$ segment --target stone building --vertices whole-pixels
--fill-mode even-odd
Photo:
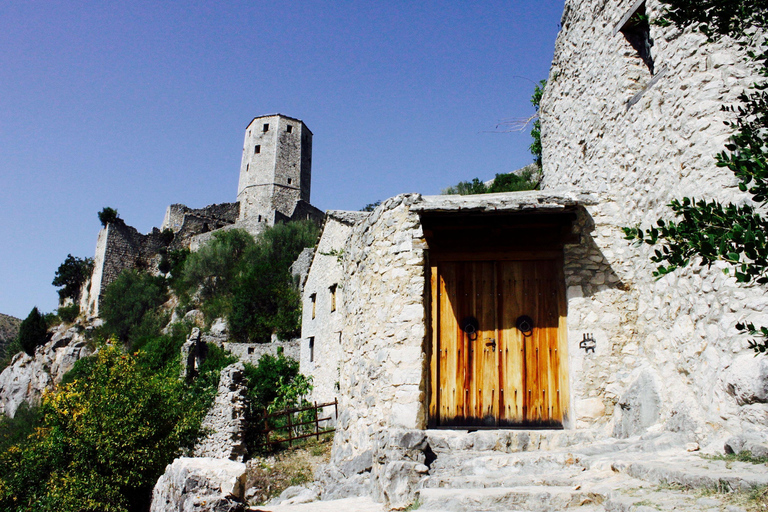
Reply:
[[[322,222],[322,212],[310,204],[312,133],[302,121],[279,114],[255,117],[245,129],[245,138],[237,198],[237,202],[211,205],[197,209],[174,203],[168,207],[161,228],[144,235],[119,219],[103,228],[98,236],[92,276],[85,284],[81,296],[80,309],[88,317],[98,317],[100,299],[105,289],[123,270],[137,268],[157,270],[161,252],[186,248],[196,250],[219,229],[243,228],[256,237],[265,227],[281,222],[309,219],[318,223]]]
[[[302,332],[301,339],[300,372],[306,375],[313,375],[313,383],[312,400],[318,403],[333,402],[338,396],[341,377],[340,372],[340,354],[342,341],[341,337],[344,318],[341,307],[344,291],[341,285],[344,277],[342,265],[343,249],[354,224],[368,216],[365,212],[332,211],[328,210],[321,237],[312,257],[310,269],[303,284]]]
[[[332,271],[319,269],[329,264],[316,256],[303,296],[305,313],[333,286],[344,291],[337,299],[333,333],[340,332],[337,353],[303,366],[315,376],[315,386],[328,390],[338,364],[340,413],[331,464],[325,472],[326,494],[350,492],[352,483],[381,498],[383,477],[397,462],[396,432],[443,428],[558,428],[617,438],[672,432],[684,440],[718,444],[734,433],[768,434],[768,362],[755,356],[734,325],[743,320],[766,326],[768,301],[760,286],[739,286],[720,265],[688,267],[655,281],[650,249],[626,242],[621,228],[670,217],[669,200],[685,196],[724,201],[745,201],[730,171],[715,166],[714,154],[722,150],[731,130],[724,123],[734,114],[720,110],[758,78],[732,39],[709,44],[701,33],[647,23],[659,17],[663,6],[657,1],[568,0],[565,7],[549,79],[541,105],[543,177],[542,191],[460,197],[407,194],[390,199],[349,228],[343,245],[334,229],[325,230],[319,243],[334,247],[341,260]],[[317,355],[318,336],[309,324],[303,334],[302,361]]]

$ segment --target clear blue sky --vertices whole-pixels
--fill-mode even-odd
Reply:
[[[404,192],[438,193],[440,189],[474,177],[488,179],[531,163],[528,133],[491,133],[500,119],[530,116],[533,82],[547,77],[563,5],[562,1],[329,2],[310,1],[292,2],[103,1],[11,0],[0,3],[0,312],[24,318],[35,304],[44,312],[56,309],[57,296],[50,280],[68,254],[93,257],[99,224],[96,214],[104,206],[116,207],[124,220],[144,233],[161,224],[167,204],[180,203],[193,207],[235,201],[244,129],[254,116],[278,112],[304,120],[314,134],[312,203],[322,209],[351,209]]]

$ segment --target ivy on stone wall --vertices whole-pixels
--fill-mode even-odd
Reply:
[[[716,166],[729,168],[739,180],[739,189],[751,196],[748,204],[738,205],[689,198],[675,199],[669,205],[675,216],[674,220],[659,219],[655,226],[645,229],[641,227],[623,228],[627,239],[659,246],[651,260],[659,264],[653,275],[659,278],[689,264],[694,258],[702,265],[710,265],[716,261],[728,262],[738,282],[768,284],[768,221],[761,212],[768,204],[768,82],[763,78],[739,96],[739,105],[724,105],[722,109],[736,114],[736,120],[728,123],[735,131],[724,150],[715,156]],[[768,0],[661,0],[666,6],[665,15],[656,24],[670,25],[702,32],[712,41],[730,36],[746,49],[748,57],[761,77],[768,77],[768,44],[760,38],[768,27]],[[761,341],[751,340],[749,346],[759,353],[768,352],[768,327],[739,322],[736,327],[742,332],[761,337]]]

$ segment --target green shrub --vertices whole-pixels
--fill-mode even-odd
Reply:
[[[34,355],[35,349],[46,342],[47,336],[47,324],[44,317],[40,313],[37,307],[33,307],[26,319],[21,322],[19,329],[18,338],[20,346],[27,354]]]
[[[239,229],[214,232],[211,240],[200,248],[200,250],[189,255],[183,265],[181,276],[177,283],[177,293],[184,294],[199,293],[200,299],[204,301],[216,296],[226,295],[230,294],[233,283],[242,269],[244,254],[255,245],[253,237],[243,230]]]
[[[527,166],[517,173],[497,174],[491,185],[489,186],[487,191],[490,193],[519,191],[532,190],[537,188],[538,184],[534,176],[534,171],[538,167]]]
[[[22,443],[0,453],[0,508],[4,510],[85,511],[137,511],[147,509],[152,487],[166,466],[178,453],[179,440],[185,428],[184,407],[180,407],[181,387],[177,379],[151,372],[139,365],[137,357],[124,353],[119,347],[106,345],[100,348],[87,379],[77,379],[60,387],[57,393],[46,396],[41,407],[42,427]]]
[[[100,222],[105,227],[110,223],[115,223],[119,221],[119,216],[117,210],[110,207],[105,207],[97,214]]]
[[[75,302],[79,301],[81,287],[90,277],[92,272],[94,263],[92,258],[78,258],[68,254],[66,260],[57,268],[52,284],[57,287],[62,287],[58,292],[60,299],[70,298]]]
[[[0,416],[0,452],[7,450],[13,445],[17,444],[23,441],[30,435],[34,433],[35,429],[39,426],[41,415],[38,407],[30,407],[26,402],[22,402],[17,409],[13,419],[6,416]]]
[[[128,270],[121,273],[116,280],[106,287],[100,308],[100,314],[104,321],[105,330],[125,342],[134,337],[156,332],[163,319],[161,313],[157,310],[167,299],[167,289],[165,280],[161,277],[153,276],[133,270]]]
[[[441,191],[441,194],[446,195],[463,195],[482,194],[487,192],[487,186],[477,178],[474,178],[471,182],[463,181],[454,186],[449,187]]]
[[[245,256],[246,265],[234,287],[230,313],[228,317],[230,332],[236,341],[247,341],[268,342],[273,333],[285,339],[297,335],[300,328],[300,296],[293,284],[289,268],[304,248],[314,246],[318,236],[318,227],[310,221],[303,221],[276,225],[261,234],[256,244]]]
[[[80,314],[80,308],[77,303],[73,303],[68,306],[63,306],[59,307],[57,311],[57,315],[60,320],[65,323],[73,323]]]

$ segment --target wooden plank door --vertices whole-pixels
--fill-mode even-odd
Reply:
[[[564,287],[559,262],[550,260],[538,261],[498,261],[499,291],[500,343],[504,397],[502,404],[503,417],[500,423],[542,426],[561,426],[563,421],[563,405],[567,399],[565,369],[561,363],[561,355],[565,348],[565,304]],[[533,329],[528,333],[521,332],[516,325],[517,319],[525,314],[533,320]]]
[[[565,300],[561,266],[558,261],[475,261],[441,262],[432,267],[432,384],[430,398],[430,417],[436,426],[562,426],[567,402],[567,376],[560,361],[565,361]],[[462,320],[471,316],[477,319],[480,328],[474,339],[461,329]],[[522,333],[515,324],[521,315],[531,316],[534,326],[530,333]]]

